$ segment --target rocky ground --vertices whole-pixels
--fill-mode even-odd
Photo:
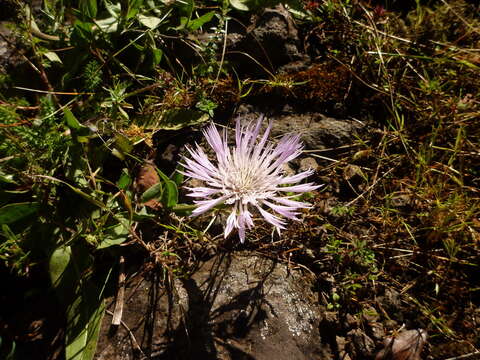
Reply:
[[[267,73],[276,74],[269,83],[256,83],[247,99],[241,101],[230,77],[211,91],[219,104],[217,120],[230,127],[236,116],[253,120],[264,114],[273,124],[272,134],[275,139],[287,133],[299,133],[305,145],[304,153],[284,171],[296,172],[311,168],[317,170],[312,180],[325,186],[308,199],[315,206],[303,214],[302,222],[291,224],[281,237],[272,236],[269,228],[259,225],[243,245],[234,238],[223,240],[221,214],[213,221],[201,243],[193,243],[160,229],[142,228],[143,240],[157,249],[148,255],[135,244],[120,253],[127,265],[120,270],[122,280],[117,288],[108,289],[107,310],[102,322],[95,360],[172,359],[346,359],[398,359],[480,359],[480,324],[478,264],[478,218],[461,231],[470,231],[476,243],[450,258],[443,242],[446,231],[437,226],[439,221],[453,216],[448,209],[434,209],[426,195],[412,190],[415,167],[404,154],[425,140],[424,125],[419,123],[409,130],[410,142],[404,143],[398,132],[376,118],[388,112],[379,105],[381,95],[356,77],[343,62],[344,58],[334,59],[326,55],[334,46],[348,53],[354,33],[348,22],[336,22],[337,28],[329,28],[330,22],[303,26],[292,17],[283,5],[250,16],[246,27],[233,22],[225,42],[224,61],[235,65],[242,79],[259,80]],[[11,280],[4,282],[9,294],[2,293],[0,303],[14,310],[3,318],[2,333],[15,333],[24,359],[58,359],[62,357],[63,318],[55,315],[57,306],[43,290],[30,295],[28,303],[23,295],[32,286],[33,280],[16,282]],[[145,151],[150,162],[164,169],[173,169],[188,143],[201,140],[200,125],[184,129],[159,131],[152,136],[153,150]],[[153,183],[146,167],[137,170],[137,186],[143,190]],[[16,67],[20,59],[0,46],[3,68]],[[469,194],[478,201],[478,176],[468,178]],[[203,230],[211,221],[208,215],[195,220],[191,225]],[[176,44],[178,53],[194,62],[196,54]],[[113,316],[119,313],[119,306],[123,308],[121,321],[112,325]],[[207,34],[194,34],[197,40],[209,39]],[[180,259],[166,253],[173,246]],[[466,209],[451,207],[451,212],[466,213]],[[37,281],[49,283],[42,274]]]

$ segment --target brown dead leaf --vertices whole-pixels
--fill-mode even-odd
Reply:
[[[140,194],[144,192],[153,185],[157,184],[160,180],[159,176],[153,164],[149,164],[147,163],[140,169],[135,182],[135,187],[138,193]],[[143,204],[150,208],[158,210],[162,206],[160,202],[154,199],[150,200]]]
[[[421,360],[420,355],[427,338],[427,332],[422,329],[416,329],[414,330],[405,330],[392,337],[388,337],[384,342],[384,348],[376,355],[375,360]]]

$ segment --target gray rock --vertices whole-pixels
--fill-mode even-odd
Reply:
[[[272,134],[277,136],[289,133],[300,134],[306,149],[320,149],[333,148],[352,143],[354,139],[354,135],[363,128],[362,124],[353,120],[341,120],[328,117],[318,113],[294,115],[285,115],[272,118],[273,122]]]
[[[368,357],[372,356],[375,349],[375,344],[373,340],[368,336],[365,333],[362,329],[353,329],[347,333],[347,344],[350,350],[348,351],[352,358],[359,358]]]
[[[202,265],[190,278],[174,280],[170,291],[166,291],[167,284],[161,286],[157,278],[148,279],[137,276],[128,283],[123,321],[131,330],[131,334],[123,327],[118,328],[113,335],[109,326],[110,319],[105,317],[96,356],[96,360],[125,360],[145,358],[158,359],[286,359],[331,359],[332,355],[328,346],[323,344],[319,332],[319,324],[322,316],[311,291],[311,284],[302,273],[290,270],[284,265],[249,253],[245,255],[218,255]]]
[[[310,169],[315,170],[318,168],[318,164],[316,160],[312,157],[305,157],[307,158],[302,158],[300,161],[299,170],[300,172],[309,170]]]

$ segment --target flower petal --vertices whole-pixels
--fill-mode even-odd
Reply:
[[[223,196],[221,197],[216,199],[212,199],[197,201],[195,201],[195,204],[200,205],[192,211],[192,216],[196,216],[201,214],[209,210],[224,201],[227,197],[228,196]]]
[[[265,220],[273,225],[278,229],[285,229],[284,225],[286,223],[276,216],[271,214],[268,212],[264,210],[259,206],[257,206],[257,207],[261,214],[265,219]]]
[[[281,179],[278,183],[281,184],[289,184],[296,183],[304,179],[312,174],[313,174],[314,171],[312,170],[309,170],[305,171],[295,175],[283,177]]]
[[[296,217],[299,213],[295,211],[299,208],[295,207],[280,205],[274,204],[264,200],[261,202],[276,212],[285,217],[291,219],[296,220],[300,220]]]
[[[227,238],[230,233],[233,229],[234,227],[238,227],[238,223],[237,219],[236,210],[234,209],[228,217],[227,219],[225,228],[224,233],[224,237]]]
[[[292,185],[294,186],[278,187],[276,189],[277,191],[288,192],[299,192],[297,193],[304,192],[309,192],[315,190],[319,188],[324,185],[314,185],[314,183],[305,183],[307,184]]]

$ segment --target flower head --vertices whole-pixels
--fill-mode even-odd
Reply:
[[[300,208],[309,208],[310,204],[294,200],[285,193],[301,193],[314,190],[320,187],[312,183],[296,184],[313,173],[313,170],[308,170],[292,176],[285,176],[283,172],[283,165],[300,155],[302,146],[298,135],[286,135],[275,145],[267,141],[272,126],[271,122],[264,133],[260,134],[263,116],[255,123],[242,124],[240,120],[236,121],[235,138],[235,147],[229,147],[227,141],[227,135],[224,129],[221,134],[213,124],[207,127],[203,133],[208,143],[216,154],[216,162],[211,162],[201,147],[197,144],[195,149],[186,147],[192,158],[184,157],[184,175],[203,181],[204,187],[188,187],[190,197],[197,198],[194,202],[197,206],[192,215],[199,215],[222,203],[231,206],[231,212],[227,219],[224,232],[226,238],[234,228],[238,230],[240,240],[244,243],[246,230],[252,228],[254,224],[251,209],[255,210],[280,233],[280,230],[285,228],[285,221],[282,217],[295,220],[300,220],[297,216]]]

